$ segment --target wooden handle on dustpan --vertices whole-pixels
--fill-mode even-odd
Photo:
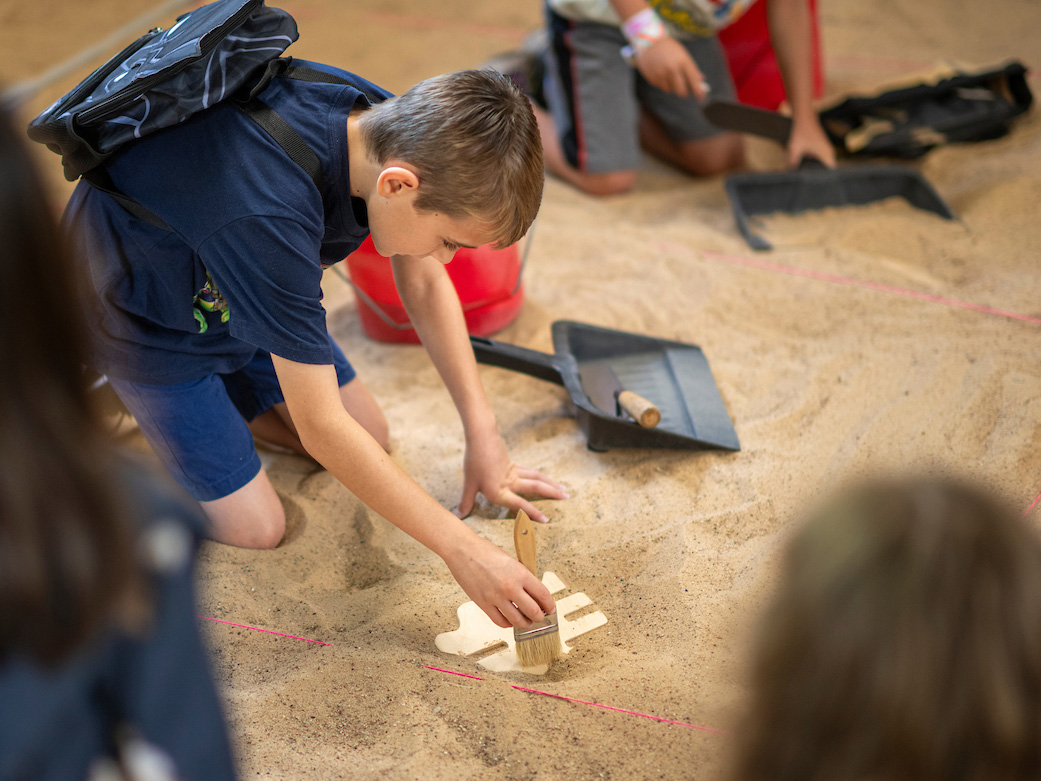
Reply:
[[[524,511],[519,510],[514,525],[514,539],[517,556],[520,561],[531,573],[537,577],[537,566],[535,535],[534,526]]]
[[[661,419],[661,413],[657,406],[647,399],[631,391],[624,390],[618,393],[618,403],[640,426],[649,428],[657,426]]]

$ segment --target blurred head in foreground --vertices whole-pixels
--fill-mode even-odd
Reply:
[[[1041,779],[1041,542],[1022,518],[984,491],[951,480],[919,479],[878,481],[840,495],[815,513],[790,542],[782,567],[779,588],[760,625],[753,661],[753,690],[745,724],[738,729],[737,779]]]
[[[14,651],[27,652],[47,664],[62,661],[83,645],[106,620],[125,612],[136,588],[132,526],[111,478],[111,450],[103,440],[85,392],[82,367],[87,350],[75,268],[67,254],[50,202],[13,117],[0,105],[0,364],[4,372],[0,388],[0,571],[0,662]]]
[[[231,779],[235,774],[222,713],[197,626],[192,579],[193,546],[203,525],[196,511],[128,457],[122,457],[101,429],[86,391],[83,363],[87,355],[82,306],[75,283],[77,264],[67,253],[47,197],[13,117],[0,105],[0,420],[0,778],[186,778]]]

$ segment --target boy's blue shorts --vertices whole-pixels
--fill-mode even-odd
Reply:
[[[155,385],[110,378],[111,385],[136,420],[144,436],[174,479],[198,501],[210,501],[227,496],[245,485],[259,473],[261,464],[247,423],[284,400],[270,355],[259,349],[247,366],[231,374],[209,376],[199,380],[175,385]],[[338,346],[332,340],[335,370],[341,388],[357,375]]]

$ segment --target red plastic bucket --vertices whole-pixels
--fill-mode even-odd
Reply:
[[[487,336],[503,328],[516,318],[523,303],[522,262],[516,244],[500,250],[485,245],[474,249],[460,248],[446,268],[460,298],[468,331],[472,335]],[[394,283],[390,260],[377,254],[370,236],[346,261],[351,281],[356,293],[358,314],[365,335],[377,341],[401,343],[418,343],[419,339],[409,320]]]
[[[726,54],[728,65],[736,87],[738,100],[743,103],[775,111],[785,99],[786,95],[779,67],[770,40],[766,9],[767,0],[759,0],[734,22],[719,32],[719,38]],[[823,94],[824,86],[817,7],[817,0],[808,0],[811,14],[811,39],[814,96],[819,98]]]

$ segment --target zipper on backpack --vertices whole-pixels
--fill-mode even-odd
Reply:
[[[163,31],[157,26],[130,44],[108,61],[109,67],[103,71],[99,69],[86,78],[79,87],[71,92],[59,103],[49,112],[56,116],[61,114],[67,106],[76,104],[88,95],[126,59],[152,40],[157,35]]]
[[[137,86],[138,97],[147,92],[156,84],[163,82],[210,54],[225,38],[229,30],[238,26],[264,4],[262,0],[244,6],[213,32],[212,39],[208,46],[203,47],[198,57],[184,61],[178,67],[161,71],[141,80]],[[80,113],[78,120],[79,125],[88,125],[92,122],[102,121],[109,118],[104,112],[110,111],[113,116],[119,114],[109,109],[108,104],[114,98],[107,98]],[[121,102],[126,98],[119,98]]]

